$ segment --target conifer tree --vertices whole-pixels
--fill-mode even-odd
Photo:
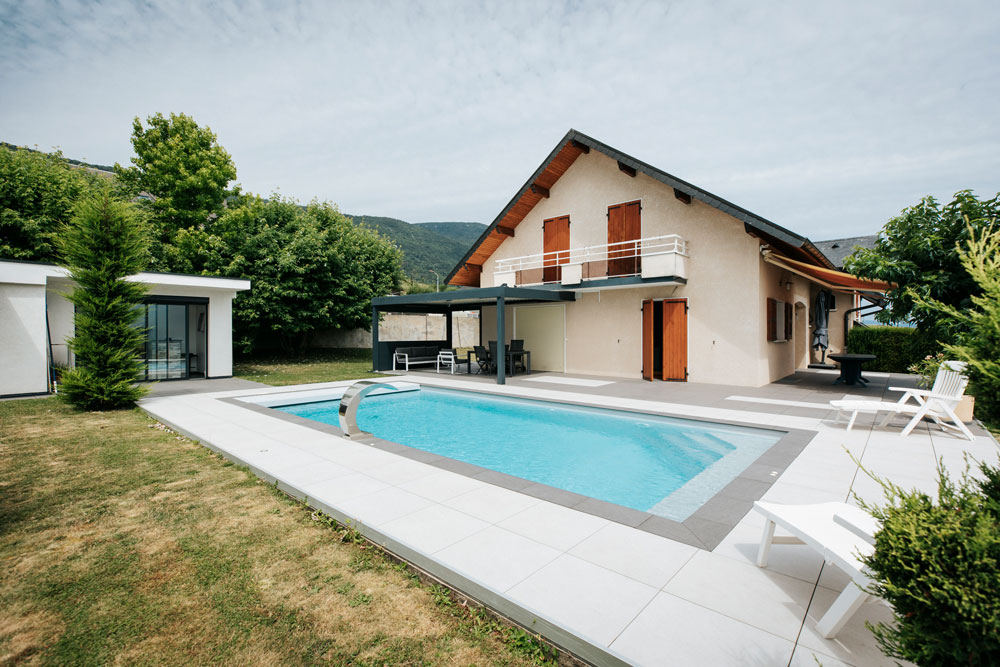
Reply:
[[[136,326],[137,306],[141,304],[147,287],[139,283],[125,281],[126,277],[143,270],[148,262],[148,240],[144,223],[134,205],[114,199],[106,189],[78,203],[71,221],[63,228],[59,241],[63,261],[76,285],[68,297],[75,306],[75,335],[67,343],[76,356],[76,367],[62,376],[62,393],[69,402],[85,410],[105,410],[130,406],[146,392],[135,384],[141,365],[139,353],[144,341],[144,332]]]

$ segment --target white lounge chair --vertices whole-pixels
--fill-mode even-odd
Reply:
[[[954,412],[955,408],[962,399],[969,380],[964,371],[966,366],[964,362],[948,361],[943,363],[936,376],[933,387],[929,390],[888,387],[892,391],[904,392],[902,397],[895,403],[860,399],[847,399],[830,401],[831,405],[838,409],[837,422],[846,411],[851,413],[846,431],[851,430],[859,413],[888,413],[879,426],[885,426],[898,414],[905,414],[912,417],[902,431],[901,436],[906,437],[925,417],[929,417],[943,429],[958,431],[970,440],[974,440],[974,436]]]
[[[873,553],[874,536],[879,524],[862,509],[845,503],[833,502],[808,505],[788,505],[759,501],[753,505],[766,519],[757,559],[758,567],[766,566],[772,544],[804,544],[821,554],[827,563],[832,563],[851,576],[852,580],[817,624],[817,631],[826,639],[835,637],[850,618],[870,596],[866,591],[871,582],[859,557]],[[776,526],[791,533],[790,537],[774,535]]]

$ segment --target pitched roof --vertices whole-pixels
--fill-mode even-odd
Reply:
[[[815,242],[816,247],[838,268],[842,268],[846,257],[854,252],[855,248],[859,247],[869,249],[874,248],[879,235],[875,234],[873,235],[851,237]]]
[[[447,277],[445,282],[453,285],[478,286],[482,265],[496,250],[507,236],[501,229],[513,229],[519,224],[580,155],[593,149],[618,161],[620,165],[646,175],[674,189],[678,192],[705,203],[743,222],[747,233],[761,238],[787,255],[829,268],[835,268],[833,263],[806,238],[694,185],[645,163],[575,130],[571,129],[487,228]]]

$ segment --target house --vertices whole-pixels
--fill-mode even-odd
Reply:
[[[856,292],[883,293],[889,285],[844,274],[810,240],[721,198],[571,129],[468,251],[446,280],[459,290],[436,294],[373,299],[373,346],[376,369],[390,368],[393,345],[378,342],[378,319],[382,312],[444,312],[480,308],[483,341],[521,339],[532,355],[531,369],[590,375],[757,386],[770,383],[820,359],[811,344],[811,312],[818,293],[825,290],[843,311]],[[830,352],[843,350],[844,335],[836,310],[829,315]]]
[[[825,255],[838,270],[843,270],[844,263],[845,259],[857,249],[874,249],[878,238],[878,234],[862,236],[841,238],[815,242],[816,247]]]
[[[148,332],[142,356],[143,368],[141,380],[166,380],[202,377],[227,377],[232,375],[232,300],[238,292],[250,289],[250,282],[245,280],[163,273],[140,273],[128,279],[147,285],[149,291],[137,320]],[[49,264],[0,259],[0,397],[48,393],[50,387],[51,369],[56,366],[72,367],[74,359],[65,342],[74,332],[73,306],[65,296],[74,286],[65,268]]]

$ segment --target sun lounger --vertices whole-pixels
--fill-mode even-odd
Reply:
[[[757,566],[766,567],[772,544],[804,544],[821,554],[827,563],[832,563],[851,576],[852,580],[817,624],[817,629],[824,638],[833,638],[870,595],[865,591],[871,582],[859,557],[873,553],[874,535],[878,528],[877,522],[863,510],[855,506],[837,502],[803,505],[787,505],[758,501],[753,505],[766,519],[757,559]],[[791,537],[774,535],[776,526],[790,533]]]
[[[851,430],[859,413],[877,414],[881,412],[888,413],[880,425],[885,426],[898,414],[910,415],[910,420],[901,432],[901,436],[905,437],[926,417],[930,418],[943,429],[958,431],[970,440],[974,440],[974,436],[954,412],[955,408],[961,400],[968,382],[968,377],[963,373],[966,363],[950,361],[942,364],[931,390],[911,389],[896,387],[888,387],[892,391],[903,392],[903,396],[896,402],[869,401],[857,399],[847,399],[830,401],[830,405],[838,409],[837,420],[839,421],[844,413],[852,413],[846,431]]]

